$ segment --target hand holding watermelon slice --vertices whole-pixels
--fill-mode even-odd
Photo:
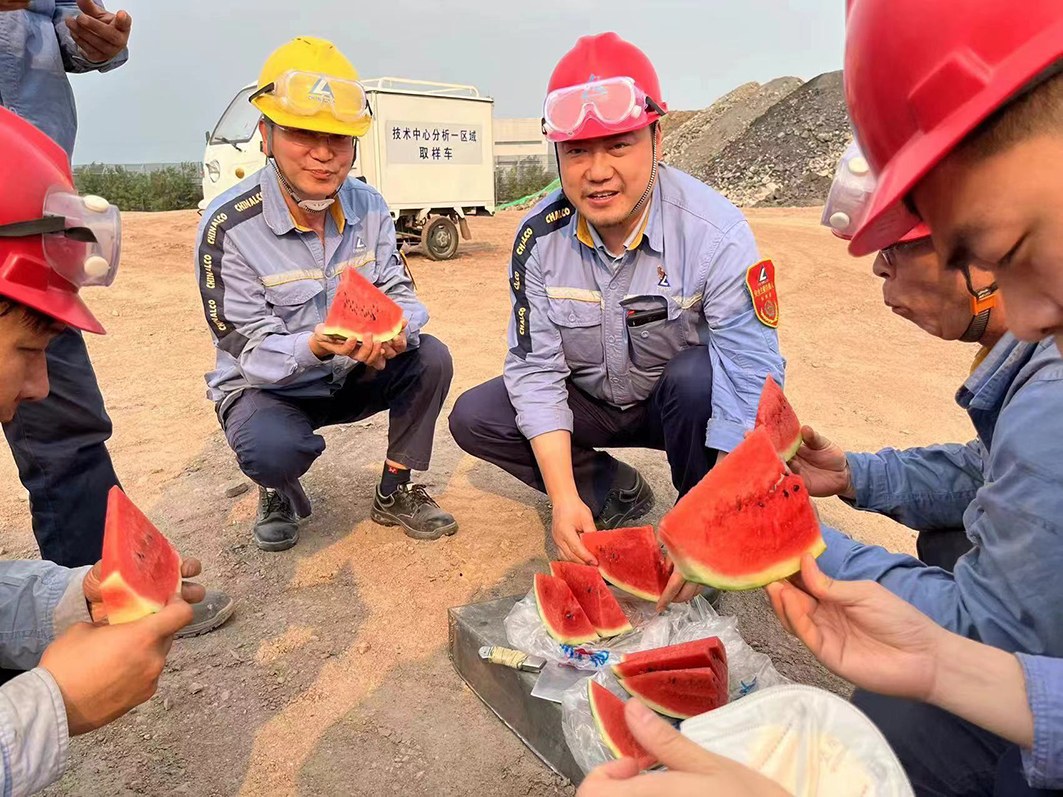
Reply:
[[[97,562],[86,575],[83,584],[83,591],[89,607],[90,615],[95,624],[108,623],[108,614],[100,586],[102,578],[102,562]],[[196,577],[202,573],[202,567],[201,562],[194,558],[181,559],[180,570],[182,581],[180,595],[183,600],[188,603],[199,603],[205,598],[206,590],[201,584],[183,580]]]
[[[106,725],[147,700],[154,694],[175,634],[193,619],[193,611],[187,603],[172,596],[170,602],[159,611],[136,622],[98,625],[79,623],[72,626],[44,650],[39,666],[49,672],[59,688],[67,716],[69,735],[85,733]]]
[[[704,797],[708,795],[741,795],[745,797],[789,797],[788,793],[774,781],[735,761],[711,752],[684,736],[635,698],[624,703],[623,718],[630,732],[630,741],[625,736],[624,743],[638,746],[630,750],[646,753],[644,758],[624,757],[601,766],[589,773],[581,784],[580,793],[598,795],[619,794],[621,786],[624,794],[658,794],[673,797]],[[655,758],[670,771],[639,775],[649,758]]]
[[[806,425],[802,430],[802,444],[797,453],[789,463],[790,470],[801,476],[810,494],[815,497],[826,497],[839,496],[852,499],[856,496],[845,451],[839,446]]]

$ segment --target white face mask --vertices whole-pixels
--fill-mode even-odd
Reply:
[[[825,690],[800,684],[764,688],[735,702],[682,723],[682,733],[709,751],[739,762],[770,778],[796,797],[912,797],[913,791],[897,758],[880,732],[867,717],[845,700]]]

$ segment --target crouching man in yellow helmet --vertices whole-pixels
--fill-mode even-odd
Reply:
[[[198,230],[196,270],[206,320],[217,348],[216,369],[206,375],[209,396],[242,471],[259,485],[259,510],[253,534],[257,546],[266,551],[286,550],[297,543],[299,523],[310,515],[310,502],[299,481],[326,446],[317,428],[354,422],[387,409],[391,412],[386,459],[371,511],[372,519],[421,540],[455,533],[457,521],[438,506],[421,485],[410,485],[410,471],[429,468],[435,424],[452,381],[452,361],[448,349],[438,340],[421,332],[429,314],[418,298],[397,247],[394,225],[383,197],[369,185],[349,177],[355,159],[357,140],[371,125],[371,110],[354,66],[329,42],[301,36],[276,50],[266,62],[251,101],[263,114],[260,126],[268,165],[213,201]],[[392,341],[337,342],[321,332],[343,270],[355,268],[404,309],[404,331]]]

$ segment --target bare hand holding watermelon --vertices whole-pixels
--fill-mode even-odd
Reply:
[[[657,611],[664,611],[672,602],[685,603],[691,601],[703,589],[703,585],[693,582],[687,581],[679,571],[673,566],[673,570],[668,582],[657,604]]]
[[[774,610],[787,631],[800,639],[828,669],[862,687],[880,694],[902,696],[927,701],[934,687],[938,651],[948,633],[912,606],[873,582],[847,582],[834,580],[822,573],[812,557],[806,555],[802,560],[801,574],[790,582],[778,582],[767,587]]]
[[[193,619],[193,611],[189,604],[175,596],[162,610],[137,621],[117,625],[80,623],[73,626],[48,646],[41,657],[40,666],[51,674],[60,690],[66,710],[70,735],[82,734],[106,725],[147,700],[154,694],[175,634]]]
[[[810,494],[815,497],[826,497],[839,496],[851,499],[855,498],[855,491],[851,479],[851,473],[844,450],[808,426],[804,426],[801,431],[802,443],[797,453],[787,464],[791,471],[801,476]]]
[[[367,335],[365,342],[352,337],[344,339],[331,335],[325,334],[325,325],[319,324],[315,329],[309,340],[308,344],[311,351],[319,360],[325,360],[335,356],[349,357],[353,360],[364,364],[377,370],[382,370],[387,362],[384,354],[384,344],[373,339],[373,335]]]
[[[788,631],[799,638],[828,669],[859,687],[876,693],[925,701],[1029,749],[1034,742],[1034,725],[1023,667],[1015,654],[948,632],[911,605],[875,582],[838,582],[825,576],[810,556],[803,557],[801,576],[792,583],[780,582],[767,586],[774,610]]]
[[[640,763],[635,758],[622,758],[603,765],[592,771],[582,783],[576,797],[706,797],[710,795],[752,797],[786,797],[788,793],[772,780],[736,762],[708,751],[684,736],[658,717],[638,700],[628,700],[625,706],[625,719],[636,741],[653,757],[668,768],[668,772],[640,775]]]
[[[385,359],[389,360],[407,351],[408,341],[406,330],[408,323],[407,319],[403,318],[402,325],[402,330],[392,339],[383,343],[383,351]]]
[[[552,537],[564,560],[597,566],[597,561],[580,539],[581,534],[597,531],[593,515],[577,494],[574,498],[560,500],[554,503],[552,514]]]

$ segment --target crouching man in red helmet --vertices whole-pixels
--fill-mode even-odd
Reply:
[[[581,532],[632,525],[655,505],[653,491],[636,470],[598,448],[639,447],[665,450],[676,490],[683,496],[751,429],[766,375],[782,383],[784,365],[776,340],[779,311],[772,263],[760,259],[749,225],[739,210],[707,185],[659,161],[662,136],[658,121],[666,112],[657,73],[643,51],[612,33],[584,37],[562,58],[551,76],[542,118],[547,138],[555,144],[562,187],[532,210],[517,231],[509,272],[513,309],[504,374],[460,396],[449,419],[452,433],[463,450],[498,466],[549,496],[553,506],[552,534],[563,557],[592,564],[594,559],[580,540]],[[661,603],[695,594],[677,575]]]
[[[204,588],[190,583],[160,613],[126,624],[109,626],[99,587],[99,566],[71,569],[43,561],[9,561],[0,564],[0,667],[25,671],[0,685],[0,749],[3,753],[0,793],[21,795],[38,791],[61,776],[67,765],[69,737],[102,727],[152,696],[175,634],[194,618],[187,600],[202,601]],[[65,152],[42,132],[5,109],[0,109],[0,324],[0,422],[10,421],[20,403],[45,398],[49,385],[45,354],[49,342],[66,327],[99,334],[105,331],[78,295],[80,285],[109,285],[117,267],[120,233],[119,211],[99,197],[78,197]],[[192,558],[183,560],[182,576],[198,575],[201,564]]]

